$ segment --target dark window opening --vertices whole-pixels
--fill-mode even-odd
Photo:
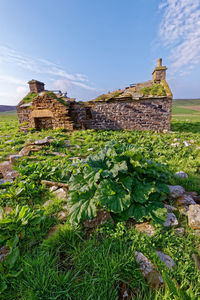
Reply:
[[[52,118],[48,117],[45,117],[41,118],[34,118],[35,124],[35,126],[36,130],[49,129],[53,129],[53,127]]]
[[[92,119],[92,115],[91,108],[88,108],[87,106],[86,111],[86,119],[88,120]]]

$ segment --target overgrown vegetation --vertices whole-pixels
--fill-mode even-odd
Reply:
[[[158,218],[165,213],[164,204],[161,202],[166,198],[169,191],[167,185],[169,178],[166,170],[166,166],[151,161],[148,153],[145,149],[127,144],[120,145],[115,142],[110,142],[101,150],[95,155],[91,155],[86,159],[81,161],[73,170],[73,174],[69,181],[69,200],[70,214],[72,223],[94,218],[97,214],[98,207],[104,208],[123,219],[133,218],[137,221],[142,221],[143,217],[147,219],[154,217]]]
[[[38,96],[38,93],[28,93],[22,100],[23,103],[26,104],[32,102],[35,97]]]
[[[153,95],[154,96],[166,96],[166,92],[164,86],[161,84],[154,84],[150,87],[145,87],[140,89],[140,94],[143,94],[145,96]]]
[[[127,223],[125,213],[131,205],[147,207],[152,200],[161,205],[167,193],[165,183],[180,184],[188,190],[200,193],[200,122],[172,121],[172,132],[166,133],[127,131],[76,131],[72,133],[56,130],[23,133],[18,131],[17,121],[12,117],[0,119],[0,159],[2,163],[9,154],[17,154],[28,142],[48,136],[52,136],[54,141],[40,150],[16,161],[14,167],[20,175],[14,182],[0,185],[0,204],[3,209],[0,222],[0,247],[7,246],[10,252],[6,260],[0,263],[0,299],[5,300],[48,300],[83,299],[113,300],[118,299],[121,288],[123,285],[134,300],[200,299],[200,273],[191,257],[193,253],[199,254],[200,237],[194,235],[194,231],[187,226],[187,218],[175,211],[180,225],[185,227],[185,235],[177,236],[173,228],[165,228],[154,218],[144,211],[132,217],[138,220],[149,216],[151,224],[155,226],[156,234],[151,237],[137,231],[133,226],[135,221]],[[114,225],[108,222],[90,233],[70,223],[68,217],[64,224],[57,218],[57,212],[62,210],[63,201],[57,198],[41,183],[41,179],[70,183],[71,219],[84,220],[83,210],[91,217],[90,212],[94,213],[99,206],[106,207],[110,210],[115,221]],[[153,292],[146,284],[134,256],[134,251],[140,251],[151,260],[162,275],[165,282],[165,288]],[[163,264],[155,253],[158,249],[171,256],[177,265],[173,272]],[[45,237],[54,224],[60,224],[59,230],[50,238]],[[188,174],[188,179],[178,179],[172,175],[181,170]],[[14,210],[10,214],[4,213],[8,206]],[[78,201],[85,192],[87,193],[82,203]],[[47,200],[53,201],[47,206],[42,206]],[[86,210],[93,200],[92,210]],[[187,148],[184,144],[185,140],[190,144]],[[146,189],[141,189],[141,184],[145,185]],[[66,156],[59,156],[59,152]],[[112,201],[114,196],[116,201]]]

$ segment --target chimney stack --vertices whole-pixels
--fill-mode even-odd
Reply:
[[[162,58],[158,58],[157,63],[157,65],[152,74],[153,75],[153,79],[151,79],[155,82],[160,82],[161,80],[165,80],[166,78],[166,70],[167,70],[166,66],[162,66]]]
[[[32,80],[28,82],[30,90],[30,93],[39,93],[43,91],[44,91],[44,85],[46,85],[42,82],[35,80],[32,79]]]

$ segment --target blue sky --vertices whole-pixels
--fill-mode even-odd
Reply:
[[[16,105],[28,91],[27,80],[36,79],[44,82],[48,90],[57,89],[68,92],[69,97],[75,97],[79,100],[87,100],[95,97],[102,93],[116,89],[125,87],[130,84],[151,79],[151,74],[156,64],[157,58],[162,57],[164,65],[168,66],[167,78],[175,98],[200,98],[200,0],[85,0],[36,0],[32,1],[22,0],[0,0],[0,104]]]

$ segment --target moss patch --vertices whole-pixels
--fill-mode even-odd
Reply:
[[[32,102],[35,97],[38,96],[38,93],[31,93],[27,94],[22,100],[22,103],[25,103],[23,104],[28,103]]]
[[[113,98],[119,97],[124,91],[125,90],[116,90],[118,91],[114,91],[110,93],[100,95],[95,99],[91,101],[107,101]]]
[[[58,101],[62,104],[66,106],[70,105],[67,103],[69,102],[66,102],[63,98],[57,97],[55,93],[50,91],[51,92],[46,92],[46,94],[52,97]]]
[[[153,84],[152,87],[145,87],[140,89],[140,94],[143,94],[145,96],[153,95],[154,96],[166,96],[166,92],[164,86],[161,84]]]

